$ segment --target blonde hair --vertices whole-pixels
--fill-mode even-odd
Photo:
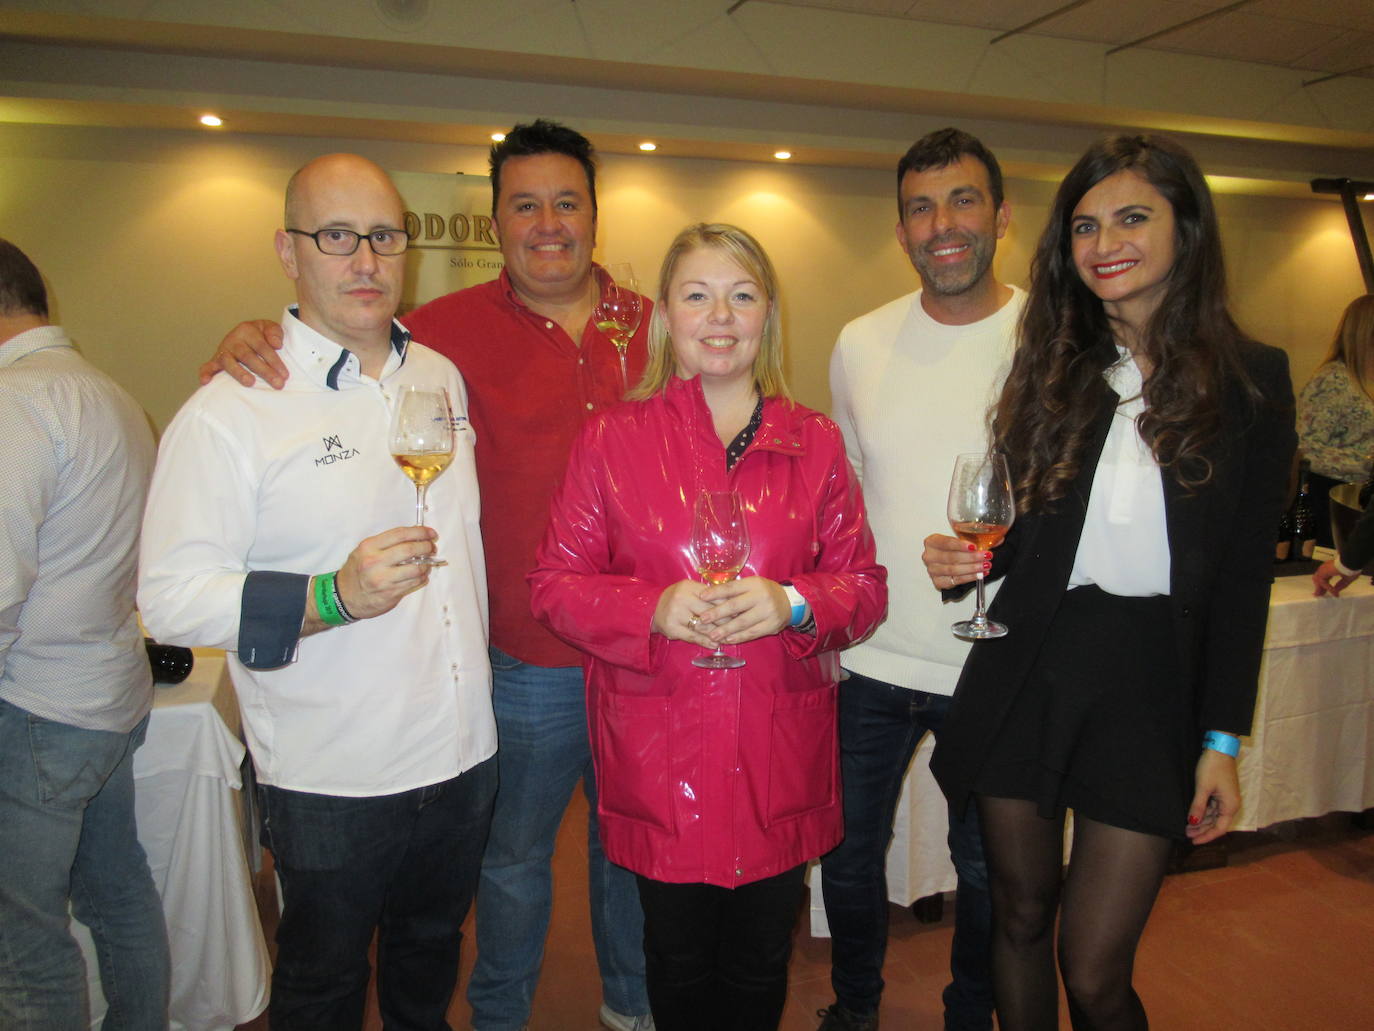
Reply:
[[[1374,376],[1374,294],[1365,294],[1352,301],[1345,310],[1338,327],[1326,363],[1342,361],[1352,381],[1368,396],[1374,399],[1370,386]]]
[[[754,385],[762,397],[779,397],[790,400],[783,370],[780,318],[777,300],[777,277],[771,261],[758,241],[746,231],[733,225],[699,223],[683,229],[668,247],[660,270],[658,291],[648,333],[648,359],[642,379],[626,396],[632,400],[644,400],[663,390],[677,374],[677,361],[672,349],[666,313],[666,297],[678,264],[687,253],[702,248],[711,248],[722,252],[758,284],[769,304],[762,331],[759,350],[753,365]]]

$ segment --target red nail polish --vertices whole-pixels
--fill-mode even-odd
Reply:
[[[971,543],[966,545],[967,550],[971,552],[976,550],[975,545]]]
[[[983,565],[984,572],[990,571],[990,563],[986,562]]]
[[[1197,826],[1201,822],[1199,817],[1195,815],[1188,815],[1188,821],[1189,825]]]

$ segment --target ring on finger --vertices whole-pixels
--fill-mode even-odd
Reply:
[[[686,627],[690,630],[695,630],[699,622],[698,617],[693,616],[686,622]]]

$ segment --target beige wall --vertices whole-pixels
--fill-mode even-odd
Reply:
[[[227,328],[243,317],[275,317],[291,294],[272,253],[271,232],[279,224],[281,191],[290,172],[314,154],[337,149],[357,150],[396,170],[482,172],[486,156],[478,149],[378,142],[0,125],[0,232],[32,255],[49,280],[57,315],[92,360],[118,378],[143,405],[161,428],[196,385],[195,370]],[[890,173],[696,160],[607,156],[603,162],[599,259],[633,261],[645,290],[652,290],[662,250],[681,225],[698,220],[734,221],[755,232],[770,252],[781,275],[791,383],[799,401],[827,407],[826,364],[834,337],[845,321],[915,287],[914,275],[894,240],[895,203]],[[1329,201],[1233,196],[1219,197],[1237,315],[1252,334],[1289,350],[1299,385],[1319,362],[1342,307],[1363,289],[1341,209]],[[1053,191],[1050,183],[1008,181],[1014,223],[999,252],[999,275],[1020,284]]]

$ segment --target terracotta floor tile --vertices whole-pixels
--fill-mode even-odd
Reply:
[[[1334,816],[1287,826],[1278,833],[1237,835],[1228,867],[1167,877],[1137,956],[1136,983],[1154,1027],[1170,1031],[1359,1031],[1374,1026],[1374,831],[1350,829],[1348,817]],[[555,866],[554,917],[531,1022],[532,1031],[597,1031],[600,994],[586,908],[586,804],[578,794],[560,830]],[[922,925],[906,909],[893,906],[881,1017],[884,1029],[923,1031],[942,1026],[940,994],[947,980],[953,906],[946,904],[942,922]],[[780,1031],[814,1031],[817,1010],[831,1003],[828,941],[810,938],[800,908],[789,995]],[[474,955],[469,918],[465,939],[461,985],[448,1014],[454,1029],[469,1029],[469,1010],[462,996]],[[259,884],[260,907],[271,927],[270,890]],[[373,1003],[365,1031],[380,1029]],[[265,1017],[244,1028],[266,1031]],[[1061,1029],[1070,1026],[1061,1004]]]

